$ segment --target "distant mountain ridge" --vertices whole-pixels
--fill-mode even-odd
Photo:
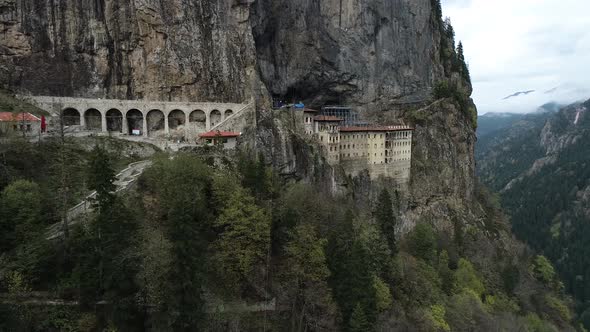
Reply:
[[[590,100],[583,103],[574,103],[555,112],[550,112],[558,106],[551,103],[540,108],[541,112],[526,115],[511,125],[484,136],[477,143],[476,156],[479,179],[501,194],[502,205],[511,216],[513,231],[522,240],[551,259],[558,269],[565,283],[565,288],[577,301],[578,312],[587,328],[590,324],[590,233]]]

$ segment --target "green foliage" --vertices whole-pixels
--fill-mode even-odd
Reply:
[[[438,264],[437,268],[440,279],[442,283],[442,290],[448,295],[452,295],[457,287],[457,281],[454,273],[449,267],[449,257],[447,251],[443,250],[439,255],[438,260]]]
[[[14,182],[5,188],[0,195],[0,252],[5,251],[19,244],[23,244],[27,241],[38,236],[44,224],[42,208],[42,200],[39,186],[35,183],[24,180],[19,180]]]
[[[374,276],[373,286],[375,290],[376,302],[376,308],[378,312],[382,312],[388,310],[392,305],[393,301],[391,293],[389,287],[380,277]]]
[[[459,71],[466,82],[471,83],[471,80],[468,66],[465,59],[464,54],[463,45],[461,41],[460,41],[457,47],[457,55],[459,66]]]
[[[207,233],[211,226],[211,213],[208,203],[211,179],[211,173],[209,169],[201,160],[194,156],[186,154],[176,156],[173,160],[165,158],[159,159],[145,174],[146,180],[150,190],[158,197],[160,214],[166,227],[166,234],[171,243],[171,263],[167,272],[165,286],[167,294],[165,301],[166,307],[173,319],[171,323],[175,330],[188,330],[198,325],[202,317],[204,308],[204,302],[201,295],[203,285],[205,281],[206,255],[208,244]]]
[[[392,273],[392,291],[396,302],[402,303],[404,307],[410,308],[425,307],[442,302],[443,294],[441,287],[441,281],[436,270],[426,262],[415,258],[402,251],[396,258]]]
[[[546,284],[550,284],[554,281],[555,275],[555,271],[553,266],[547,258],[541,255],[536,256],[530,268],[530,269],[534,276],[540,281]]]
[[[294,229],[292,233],[291,240],[286,246],[285,250],[287,261],[288,273],[292,274],[291,278],[300,281],[321,282],[326,280],[330,272],[327,266],[324,248],[327,244],[327,240],[318,238],[317,233],[312,225],[306,224],[299,224]]]
[[[457,85],[452,83],[448,81],[439,81],[435,86],[433,90],[433,96],[436,100],[448,98],[452,98],[458,106],[460,111],[470,120],[473,128],[476,129],[477,127],[477,110],[469,97],[466,92],[461,90]]]
[[[533,313],[529,313],[526,317],[526,327],[527,331],[532,332],[556,332],[557,330],[552,326],[545,321],[542,320],[537,314]]]
[[[261,201],[262,200],[271,198],[274,194],[273,181],[273,174],[271,169],[267,167],[265,159],[262,153],[259,154],[257,159],[253,157],[251,151],[240,153],[239,158],[238,167],[242,177],[242,185],[246,188],[251,190],[251,192],[257,200]]]
[[[516,265],[508,264],[502,271],[501,275],[504,289],[508,294],[512,294],[520,281],[520,271]]]
[[[383,190],[379,196],[375,210],[375,218],[382,232],[386,239],[391,252],[395,253],[397,251],[395,229],[396,222],[393,211],[392,206],[392,202],[391,197],[387,189],[383,189]]]
[[[373,331],[362,306],[360,303],[356,303],[356,306],[355,306],[349,321],[349,325],[348,332],[366,332]]]
[[[329,239],[328,254],[328,262],[331,273],[330,281],[330,285],[333,291],[334,298],[338,304],[342,314],[344,322],[349,322],[356,304],[359,303],[370,324],[374,323],[376,316],[376,300],[375,289],[373,283],[373,273],[370,267],[370,260],[369,253],[365,245],[357,239],[354,232],[353,219],[352,214],[348,214],[343,223],[338,233]]]
[[[504,294],[503,293],[499,293],[495,295],[487,295],[485,300],[485,304],[489,311],[496,312],[505,312],[518,313],[520,309],[519,305],[513,300]]]
[[[476,270],[470,262],[462,258],[460,259],[458,264],[458,268],[455,272],[455,277],[459,286],[460,287],[474,292],[478,296],[482,296],[485,290],[484,284],[479,277]]]
[[[220,188],[214,183],[214,196],[229,196],[225,202],[214,225],[219,231],[218,240],[214,242],[215,253],[214,259],[220,276],[224,278],[229,289],[238,290],[240,285],[251,279],[254,266],[265,261],[270,244],[270,234],[271,222],[266,212],[255,204],[254,198],[249,195],[242,189],[237,187],[229,193],[225,192],[226,188]]]
[[[111,209],[115,197],[114,192],[116,188],[114,184],[115,179],[115,173],[108,155],[105,150],[98,146],[93,149],[89,160],[88,173],[88,179],[87,181],[89,189],[96,191],[96,205],[101,212]]]
[[[569,309],[565,303],[559,299],[551,295],[547,294],[544,299],[546,307],[554,318],[559,321],[566,323],[572,320],[572,315]]]
[[[431,262],[435,259],[436,255],[436,237],[433,228],[429,224],[425,223],[418,223],[415,228],[410,234],[408,238],[408,244],[410,253],[416,257],[422,259],[427,262]]]
[[[446,308],[442,305],[433,305],[428,312],[427,316],[436,330],[451,331],[449,324],[445,321]]]

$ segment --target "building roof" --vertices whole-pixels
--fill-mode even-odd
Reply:
[[[340,118],[335,116],[327,116],[321,115],[323,116],[316,116],[314,119],[314,121],[321,122],[340,122],[344,120]]]
[[[202,138],[219,138],[217,137],[224,138],[229,138],[238,137],[242,134],[237,132],[221,131],[212,131],[198,135]]]
[[[340,132],[384,132],[401,131],[405,131],[409,130],[413,132],[414,128],[407,126],[361,126],[363,127],[358,126],[356,127],[342,127],[340,128]]]
[[[308,108],[304,108],[303,111],[307,113],[316,113],[320,111]]]
[[[12,122],[23,121],[36,122],[40,122],[41,120],[40,118],[35,116],[30,113],[20,113],[4,112],[0,112],[0,122]]]

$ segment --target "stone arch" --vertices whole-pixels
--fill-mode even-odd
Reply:
[[[165,129],[165,117],[164,112],[158,109],[152,109],[154,110],[150,110],[147,114],[147,131],[148,135],[154,135],[157,131],[161,131]]]
[[[234,114],[233,110],[229,109],[227,109],[224,113],[224,115],[226,119]]]
[[[206,125],[207,121],[207,117],[205,112],[201,110],[195,110],[189,114],[189,121],[190,125],[197,133],[204,132],[205,132],[207,127]]]
[[[219,124],[222,120],[222,116],[220,111],[216,109],[215,109],[211,111],[210,115],[210,119],[211,127],[213,127]]]
[[[86,129],[90,131],[101,131],[102,129],[102,114],[96,109],[92,108],[87,110],[86,111],[84,115]]]
[[[178,129],[179,126],[184,126],[186,123],[186,115],[183,110],[176,109],[171,111],[168,115],[169,129],[174,130]]]
[[[70,126],[81,125],[81,116],[80,112],[76,109],[72,108],[67,108],[62,111],[63,125],[66,126]]]
[[[127,111],[126,116],[128,127],[128,132],[132,134],[134,130],[139,130],[139,134],[143,134],[144,129],[143,126],[143,114],[140,110],[134,109],[130,109],[132,110]]]
[[[107,130],[110,132],[123,132],[123,115],[121,111],[117,109],[111,109],[106,112]]]

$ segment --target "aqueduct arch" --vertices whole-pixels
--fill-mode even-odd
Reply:
[[[123,132],[123,115],[121,111],[117,109],[111,109],[106,112],[107,130],[110,132]]]
[[[87,110],[86,111],[84,115],[84,116],[86,128],[84,129],[91,131],[101,131],[102,129],[102,114],[96,109],[92,108]]]
[[[139,130],[140,133],[143,134],[143,122],[144,118],[142,112],[136,109],[132,109],[126,112],[126,116],[128,127],[128,132],[132,134],[134,130]]]
[[[229,109],[227,109],[224,114],[225,119],[226,119],[232,115],[233,115],[234,111],[233,113],[233,110]]]
[[[62,111],[63,125],[66,126],[70,126],[81,125],[81,115],[79,111],[73,108],[67,108]]]
[[[150,110],[147,114],[147,134],[150,135],[155,135],[156,131],[161,131],[165,129],[165,117],[164,112],[158,109],[152,109],[154,110]]]
[[[190,113],[189,120],[189,121],[192,125],[198,131],[206,131],[207,127],[207,117],[205,112],[201,110],[194,110],[194,111]]]
[[[216,109],[214,110],[212,110],[210,114],[210,126],[213,127],[218,124],[221,123],[222,119],[222,116],[220,111]]]
[[[186,123],[186,114],[181,110],[175,109],[169,113],[168,118],[169,125],[169,129],[174,130],[178,128],[180,126],[184,126]]]

